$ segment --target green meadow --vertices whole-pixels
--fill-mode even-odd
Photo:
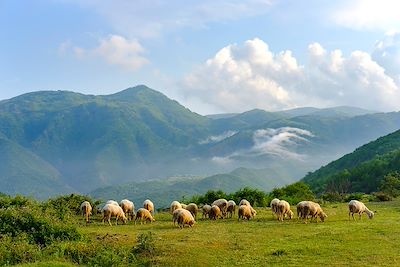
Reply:
[[[257,208],[257,217],[249,221],[238,221],[236,217],[214,221],[202,219],[200,213],[193,228],[180,229],[171,222],[171,215],[167,212],[155,213],[156,222],[140,225],[131,223],[110,226],[102,223],[100,215],[94,216],[90,224],[86,225],[83,219],[77,216],[73,218],[78,226],[78,230],[86,239],[82,246],[100,243],[113,250],[104,257],[105,261],[101,262],[102,257],[83,247],[98,258],[96,262],[91,262],[87,265],[100,266],[134,265],[153,266],[400,266],[400,200],[388,202],[370,202],[366,203],[371,210],[376,211],[375,217],[370,221],[364,213],[361,220],[349,220],[347,203],[321,205],[328,216],[325,222],[314,222],[304,223],[296,218],[280,222],[273,218],[270,208]],[[73,266],[77,261],[70,257],[52,255],[39,262],[21,266]],[[130,253],[112,259],[114,251],[130,252],[135,251],[136,258],[132,261],[126,260]],[[104,249],[97,253],[105,253]]]

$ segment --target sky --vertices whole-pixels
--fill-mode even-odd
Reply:
[[[103,1],[91,0],[0,0],[0,100],[7,99],[29,92],[44,90],[64,90],[97,95],[111,94],[133,86],[143,84],[161,92],[197,113],[204,114],[242,112],[256,108],[273,111],[310,106],[322,108],[345,105],[386,112],[400,110],[400,17],[398,13],[400,2],[388,0],[339,0],[335,1],[319,0],[220,0],[183,0],[170,1],[124,0]]]

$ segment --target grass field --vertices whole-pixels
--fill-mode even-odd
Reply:
[[[155,252],[151,254],[151,263],[155,266],[400,266],[400,200],[390,202],[366,203],[371,210],[377,211],[374,219],[369,220],[364,213],[361,221],[348,220],[347,204],[343,203],[323,206],[324,211],[329,215],[324,223],[302,223],[296,219],[279,222],[273,218],[269,208],[257,208],[258,215],[254,220],[237,222],[237,218],[212,221],[204,219],[199,219],[193,228],[180,229],[172,224],[170,213],[156,213],[155,217],[157,221],[151,224],[135,225],[131,222],[126,225],[110,226],[100,223],[100,217],[96,217],[89,226],[84,225],[83,218],[80,222],[79,230],[91,239],[112,243],[123,249],[130,249],[137,244],[137,235],[150,232],[154,235]],[[49,262],[47,263],[38,263],[25,266],[67,266],[71,264],[60,262]]]

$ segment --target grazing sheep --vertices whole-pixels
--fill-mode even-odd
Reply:
[[[182,205],[177,201],[172,201],[170,205],[170,213],[173,214],[173,212],[177,209],[183,208],[182,207]]]
[[[118,224],[118,220],[121,219],[125,224],[127,221],[127,219],[124,212],[120,206],[112,204],[106,204],[102,209],[103,216],[103,220],[102,221],[104,225],[104,222],[106,219],[111,227],[111,223],[110,221],[111,217],[116,217],[116,225]]]
[[[187,205],[185,209],[189,211],[192,215],[194,218],[195,219],[196,219],[198,211],[198,207],[197,204],[193,203],[191,203]]]
[[[238,222],[241,219],[245,219],[249,220],[250,218],[254,218],[256,214],[255,210],[250,206],[246,205],[240,205],[238,209]]]
[[[239,206],[245,205],[250,206],[251,206],[250,202],[245,199],[243,199],[239,202]]]
[[[114,200],[108,200],[105,204],[105,205],[110,204],[111,204],[119,206],[118,202],[117,202]]]
[[[277,206],[280,200],[276,198],[273,198],[275,199],[271,200],[270,204],[271,210],[273,216],[276,215],[278,216],[278,213]]]
[[[228,201],[225,199],[218,199],[213,202],[211,206],[215,205],[219,207],[221,211],[223,217],[227,217],[226,216]]]
[[[154,206],[153,202],[148,199],[146,199],[143,204],[144,209],[147,209],[153,216],[154,214]]]
[[[136,225],[136,221],[140,220],[141,225],[142,224],[144,220],[145,224],[148,220],[151,224],[155,220],[149,210],[148,210],[144,208],[139,208],[136,213],[135,223]]]
[[[211,220],[215,220],[219,218],[223,218],[222,215],[222,213],[220,209],[217,205],[213,205],[212,204],[211,209],[209,213],[209,217]]]
[[[209,215],[210,210],[211,212],[211,206],[206,204],[206,206],[205,204],[202,208],[202,213],[203,213],[202,217],[204,218],[207,218]]]
[[[124,200],[121,200],[120,204],[119,204],[128,219],[133,220],[135,215],[134,204],[133,202],[127,199],[122,199]]]
[[[80,206],[80,210],[82,211],[82,215],[85,217],[86,223],[89,223],[90,221],[90,216],[92,213],[92,208],[91,204],[87,201],[84,201]]]
[[[363,202],[361,202],[356,200],[352,200],[348,203],[349,211],[349,221],[350,219],[350,214],[353,218],[354,221],[354,213],[358,213],[359,215],[359,220],[361,220],[362,214],[363,213],[365,212],[370,220],[371,219],[372,219],[374,215],[374,212],[370,211]]]
[[[194,226],[195,220],[190,211],[185,209],[177,209],[179,210],[175,210],[173,214],[174,222],[174,226],[176,221],[181,229],[184,228],[185,225],[187,225],[190,227]]]
[[[303,214],[306,212],[304,210],[306,205],[308,204],[308,201],[302,201],[298,203],[296,207],[297,211],[297,215],[298,219],[303,218]]]
[[[236,203],[232,200],[230,200],[228,201],[227,210],[229,218],[232,218],[235,213],[236,207]]]
[[[290,208],[290,204],[286,201],[284,200],[280,200],[276,207],[277,211],[278,219],[279,221],[283,221],[285,216],[288,216],[290,220],[291,219],[293,215],[293,213]]]
[[[314,218],[317,223],[318,221],[318,216],[323,223],[326,217],[327,219],[327,216],[323,211],[319,204],[311,201],[308,201],[304,207],[303,211],[302,212],[302,217],[305,221],[306,222],[308,216],[312,216],[311,217],[310,221],[312,221]]]

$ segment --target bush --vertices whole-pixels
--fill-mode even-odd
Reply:
[[[274,198],[283,199],[287,201],[292,205],[294,205],[304,200],[312,200],[316,199],[314,194],[311,190],[308,185],[302,182],[298,182],[293,184],[292,184],[285,187],[274,189],[270,194],[269,199],[271,200]]]
[[[241,189],[238,191],[229,195],[228,198],[233,200],[237,203],[241,202],[240,201],[240,200],[245,199],[249,201],[252,206],[261,207],[269,205],[269,202],[267,202],[267,195],[263,191],[256,189],[252,189],[248,187],[244,187],[246,188]]]
[[[321,194],[321,198],[325,201],[332,202],[343,202],[344,200],[344,196],[341,194],[337,192],[329,192],[322,195]]]
[[[352,193],[354,194],[350,194],[346,196],[345,195],[344,201],[347,202],[351,201],[352,200],[356,200],[360,201],[364,198],[365,194],[363,193]]]
[[[75,226],[68,225],[68,224],[59,222],[55,220],[39,210],[36,210],[32,208],[9,208],[0,210],[0,234],[4,234],[9,235],[13,238],[25,233],[30,243],[45,246],[50,244],[56,240],[77,240],[81,237]]]
[[[27,235],[22,234],[17,237],[13,237],[9,235],[0,235],[0,244],[1,242],[0,251],[0,266],[8,265],[12,265],[29,262],[33,262],[40,259],[41,255],[40,247],[35,244],[31,244],[28,239]]]
[[[391,195],[384,192],[378,192],[374,193],[374,196],[376,200],[381,201],[389,201],[393,200],[393,197]]]

